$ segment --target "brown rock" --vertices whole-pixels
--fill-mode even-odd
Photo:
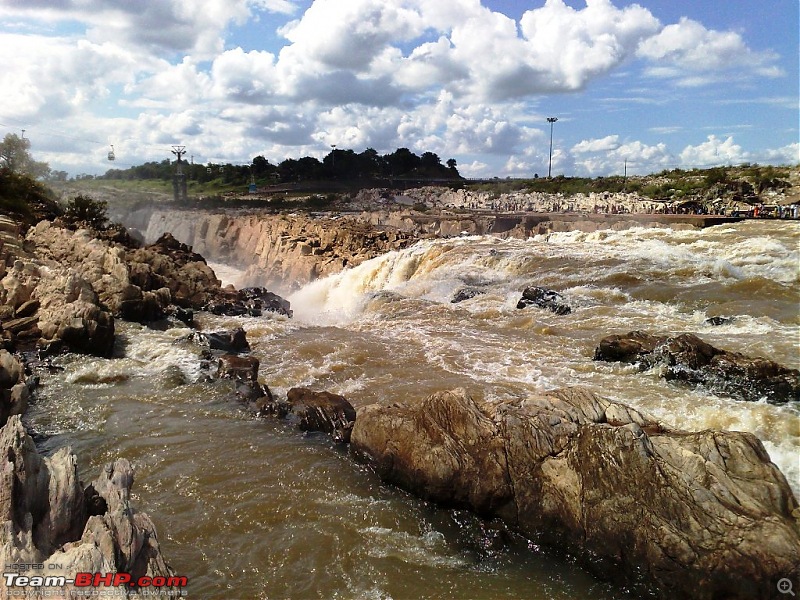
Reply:
[[[750,357],[714,347],[692,334],[682,334],[674,336],[656,336],[640,331],[635,331],[624,335],[612,335],[601,340],[595,352],[595,360],[614,361],[639,364],[641,371],[660,366],[662,376],[668,380],[701,385],[715,393],[726,395],[742,400],[758,401],[763,398],[772,403],[779,403],[800,400],[800,371],[787,368],[772,361],[758,357]]]
[[[634,409],[579,389],[569,389],[500,404],[476,402],[462,390],[435,394],[423,402],[368,406],[360,409],[351,437],[351,452],[373,464],[382,478],[438,502],[466,506],[489,516],[498,516],[524,534],[559,545],[565,544],[593,565],[603,560],[607,573],[622,570],[634,586],[640,576],[670,598],[771,598],[776,580],[800,570],[800,529],[793,513],[799,506],[787,483],[756,437],[746,433],[710,431],[695,433],[671,431]]]
[[[298,427],[304,431],[320,431],[333,435],[337,441],[348,442],[356,415],[355,408],[342,396],[325,391],[319,392],[313,391],[307,388],[291,388],[287,394],[287,400],[290,412],[299,419]]]

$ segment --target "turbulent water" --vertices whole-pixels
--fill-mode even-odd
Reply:
[[[564,386],[582,385],[651,414],[670,426],[690,430],[720,428],[753,432],[759,437],[796,492],[800,492],[800,406],[734,401],[711,393],[668,384],[654,373],[639,373],[631,366],[593,362],[593,350],[602,336],[638,329],[655,332],[692,332],[716,346],[800,367],[800,248],[800,224],[749,222],[701,230],[638,229],[590,233],[562,233],[520,241],[478,237],[426,241],[302,288],[290,297],[296,317],[232,318],[200,316],[205,329],[243,326],[261,364],[260,377],[278,394],[299,385],[345,394],[354,405],[425,397],[433,391],[463,387],[476,397],[499,400]],[[163,549],[178,574],[190,577],[190,598],[616,598],[623,588],[593,579],[570,558],[507,533],[464,512],[437,509],[382,483],[324,436],[306,436],[277,422],[254,420],[227,399],[225,386],[204,383],[195,348],[185,340],[188,329],[157,331],[123,323],[115,360],[64,358],[64,373],[48,378],[28,419],[45,437],[45,450],[69,444],[78,451],[87,480],[102,464],[120,455],[131,459],[137,469],[134,500],[157,524]],[[561,290],[574,310],[562,317],[535,308],[515,309],[523,288],[531,284]],[[483,293],[456,305],[449,301],[464,286],[478,287]],[[707,316],[734,316],[731,323],[715,327],[703,323]],[[219,277],[235,282],[237,270],[216,264]]]

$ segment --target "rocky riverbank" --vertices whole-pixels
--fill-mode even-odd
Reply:
[[[35,364],[33,349],[40,358],[65,351],[110,357],[115,347],[115,319],[149,322],[170,318],[190,324],[193,310],[204,308],[223,314],[260,314],[263,309],[291,314],[288,303],[265,290],[224,290],[203,258],[167,234],[145,249],[119,232],[71,228],[43,220],[24,233],[22,225],[3,218],[0,251],[0,326],[3,347],[0,351],[0,451],[3,455],[0,507],[4,522],[0,536],[0,561],[21,579],[5,578],[0,582],[0,595],[19,591],[19,586],[30,585],[28,597],[50,597],[59,590],[83,598],[85,593],[67,581],[79,573],[121,573],[134,583],[143,577],[163,582],[158,591],[180,593],[187,581],[173,573],[161,554],[153,522],[130,504],[134,468],[123,458],[106,465],[101,475],[87,486],[78,480],[78,458],[66,447],[49,456],[41,457],[21,421],[40,377],[7,350],[26,352]],[[118,590],[129,597],[141,597],[140,589],[122,586]]]
[[[244,353],[248,347],[243,331],[199,334],[195,340],[221,352],[215,376],[231,379],[239,398],[261,415],[290,416],[303,431],[323,430],[342,442],[350,441],[353,454],[373,465],[380,477],[441,504],[467,507],[484,516],[498,517],[531,539],[567,549],[608,579],[624,572],[627,587],[645,593],[654,588],[664,597],[734,598],[771,597],[777,579],[796,576],[800,563],[799,506],[785,479],[754,435],[719,431],[690,432],[675,430],[630,407],[575,388],[499,402],[479,401],[463,390],[437,393],[425,399],[381,402],[355,410],[343,396],[291,387],[285,398],[276,398],[259,379],[259,361]],[[147,321],[183,311],[218,308],[222,314],[252,314],[267,305],[288,315],[290,308],[264,290],[244,294],[222,289],[198,250],[210,251],[218,261],[259,263],[258,276],[282,281],[307,281],[413,242],[418,234],[406,235],[340,219],[311,220],[304,216],[209,215],[182,212],[149,215],[147,233],[157,241],[144,248],[99,237],[86,230],[72,230],[41,222],[18,244],[8,244],[7,272],[0,282],[8,309],[8,347],[29,343],[48,353],[63,349],[108,355],[100,316]],[[110,491],[102,476],[92,485],[99,495],[75,483],[74,471],[51,460],[72,455],[60,451],[50,459],[9,460],[10,467],[33,465],[37,473],[67,472],[54,489],[37,484],[31,496],[65,499],[28,511],[12,508],[5,514],[24,515],[6,527],[20,538],[36,540],[54,519],[43,513],[64,514],[84,528],[57,533],[10,560],[44,560],[62,544],[65,559],[79,538],[107,540],[103,527],[124,533],[119,549],[112,543],[96,543],[122,559],[113,568],[170,574],[142,559],[159,553],[151,547],[138,554],[124,550],[150,538],[147,522],[109,522],[108,515],[136,516],[122,500],[129,498],[130,470],[118,460],[104,472],[119,492]],[[545,314],[566,315],[571,309],[539,288],[528,288],[524,310],[550,309]],[[8,374],[8,414],[21,412],[27,382],[15,371]],[[22,456],[31,445],[12,416],[9,438],[20,440],[8,456]],[[180,241],[157,230],[174,222]],[[84,516],[103,508],[102,523]],[[9,476],[7,489],[28,476]],[[89,345],[79,341],[100,331]]]

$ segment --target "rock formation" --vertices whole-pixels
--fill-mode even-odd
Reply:
[[[128,573],[135,579],[142,576],[174,577],[173,573],[161,555],[154,526],[147,516],[134,510],[130,503],[130,490],[133,483],[133,471],[127,460],[121,459],[107,465],[101,475],[85,489],[78,479],[77,460],[68,448],[62,448],[50,457],[41,457],[23,427],[19,416],[12,416],[0,432],[0,451],[4,458],[0,465],[0,514],[4,522],[0,534],[0,559],[9,573],[12,565],[35,565],[24,574],[73,577],[78,572]],[[4,595],[11,590],[4,579],[0,582],[0,594]],[[42,588],[37,590],[44,598],[46,592],[53,593],[57,588]],[[72,585],[66,585],[63,590],[75,589]],[[129,597],[140,597],[134,592],[129,592]]]
[[[658,336],[639,331],[634,331],[623,335],[612,335],[601,340],[595,352],[595,360],[638,364],[641,371],[657,367],[661,368],[661,375],[668,380],[703,386],[711,392],[729,396],[740,400],[757,401],[763,398],[772,403],[780,403],[800,400],[800,371],[787,368],[772,361],[758,357],[750,357],[714,347],[692,334],[682,334],[674,336]]]
[[[0,257],[0,317],[5,348],[34,346],[52,353],[64,349],[103,356],[111,356],[114,342],[114,317],[147,323],[172,314],[189,325],[193,324],[192,309],[209,308],[220,314],[247,314],[258,316],[269,310],[291,316],[289,303],[266,289],[222,290],[213,272],[202,257],[167,233],[147,248],[132,247],[115,240],[131,243],[126,237],[104,235],[87,229],[73,231],[42,221],[28,231],[26,243],[31,251],[23,251],[21,237],[19,246],[4,244]]]
[[[32,390],[35,384],[33,380],[29,382],[25,376],[24,367],[17,358],[5,350],[0,350],[0,427],[4,426],[11,415],[22,415],[26,411]]]
[[[349,442],[356,415],[355,409],[343,396],[324,391],[317,392],[306,388],[291,388],[287,394],[288,412],[298,420],[298,427],[303,431],[318,431],[330,434],[337,441],[345,443]]]
[[[522,309],[530,306],[534,306],[549,310],[558,315],[563,315],[571,313],[571,308],[566,302],[565,298],[557,292],[544,288],[533,286],[525,289],[522,296],[517,305],[517,309]]]
[[[486,516],[496,516],[532,539],[569,548],[607,576],[621,569],[628,577],[628,587],[645,593],[653,583],[664,598],[772,598],[777,579],[796,576],[800,567],[800,536],[798,504],[786,481],[755,436],[746,433],[707,431],[695,433],[672,431],[634,409],[579,389],[568,389],[506,403],[476,402],[463,390],[435,394],[422,402],[361,407],[351,436],[351,452],[371,463],[382,478],[436,502],[471,508]]]
[[[128,215],[127,220],[138,225],[146,224],[146,239],[152,240],[167,231],[211,260],[241,266],[248,269],[245,279],[250,282],[271,287],[280,286],[284,289],[293,289],[318,278],[341,271],[345,266],[355,266],[373,257],[411,245],[418,237],[412,234],[395,231],[389,228],[377,228],[365,222],[347,218],[315,218],[305,215],[256,215],[241,212],[235,215],[197,211],[147,211],[145,223],[137,223],[137,215]]]

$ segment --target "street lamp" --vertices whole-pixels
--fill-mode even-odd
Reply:
[[[559,119],[556,117],[548,117],[546,121],[550,123],[550,147],[549,160],[548,175],[548,179],[552,178],[551,177],[552,159],[553,133],[553,124]]]
[[[332,171],[333,169],[335,175],[335,156],[336,144],[331,144],[332,152],[331,151],[332,163]]]

